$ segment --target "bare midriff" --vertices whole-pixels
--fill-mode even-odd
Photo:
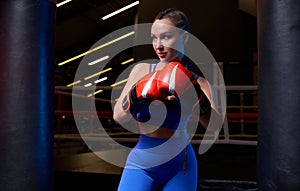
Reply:
[[[160,127],[149,125],[148,125],[142,124],[144,125],[139,125],[140,134],[154,138],[170,138],[174,135],[175,131],[175,130],[170,128]],[[182,132],[184,132],[183,130]]]

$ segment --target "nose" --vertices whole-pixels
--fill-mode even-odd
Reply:
[[[160,39],[157,39],[155,43],[154,42],[155,48],[159,49],[163,47],[163,45]]]

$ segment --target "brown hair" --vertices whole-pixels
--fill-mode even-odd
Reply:
[[[186,15],[181,11],[176,8],[169,8],[160,12],[159,12],[155,18],[155,20],[169,19],[173,22],[175,26],[182,29],[183,30],[188,31],[188,21]]]

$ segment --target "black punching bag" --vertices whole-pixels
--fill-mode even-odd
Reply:
[[[300,0],[258,0],[258,41],[259,63],[259,85],[258,96],[259,100],[258,139],[258,159],[257,174],[259,190],[264,191],[296,191],[300,190]]]
[[[0,191],[48,191],[53,190],[53,143],[52,136],[53,124],[54,76],[54,38],[55,12],[56,8],[55,3],[48,0],[1,0],[0,5],[0,114]]]

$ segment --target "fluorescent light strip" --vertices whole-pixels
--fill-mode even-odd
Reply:
[[[123,83],[127,82],[128,79],[123,79],[125,80],[122,80],[111,85],[111,87],[113,87]]]
[[[56,7],[59,7],[63,5],[72,1],[73,0],[66,0],[64,1],[57,4],[56,3]]]
[[[88,87],[92,86],[92,83],[87,83],[89,84],[85,84],[84,87]]]
[[[101,82],[107,80],[107,77],[104,77],[95,81],[93,82],[96,84]]]
[[[95,51],[107,46],[123,39],[134,34],[135,32],[133,31],[131,32],[130,32],[119,37],[115,39],[101,45],[90,50],[76,56],[65,61],[58,63],[58,66],[61,66],[67,63],[82,57]]]
[[[91,66],[100,62],[109,58],[109,56],[105,56],[101,58],[96,60],[89,63],[87,64]]]
[[[99,90],[93,93],[88,95],[88,97],[90,97],[97,94],[102,92],[104,90]]]
[[[134,61],[134,58],[132,58],[128,60],[121,63],[123,65],[124,65],[130,62]]]
[[[108,68],[106,69],[101,71],[97,73],[91,75],[84,78],[84,80],[88,80],[89,79],[97,76],[108,71],[112,70],[112,68]]]
[[[106,72],[112,70],[112,68],[108,68],[105,70],[103,70],[99,72],[89,76],[83,79],[86,80],[87,80],[101,74]],[[69,84],[65,86],[70,87],[77,84],[81,83],[81,80],[79,80],[70,84]],[[103,77],[106,78],[108,77]]]
[[[103,17],[102,16],[102,20],[105,20],[117,14],[130,8],[139,4],[139,1],[137,1],[135,2],[130,4],[122,8],[107,15]]]
[[[70,87],[77,84],[81,82],[80,80],[77,81],[67,85],[65,86]]]

